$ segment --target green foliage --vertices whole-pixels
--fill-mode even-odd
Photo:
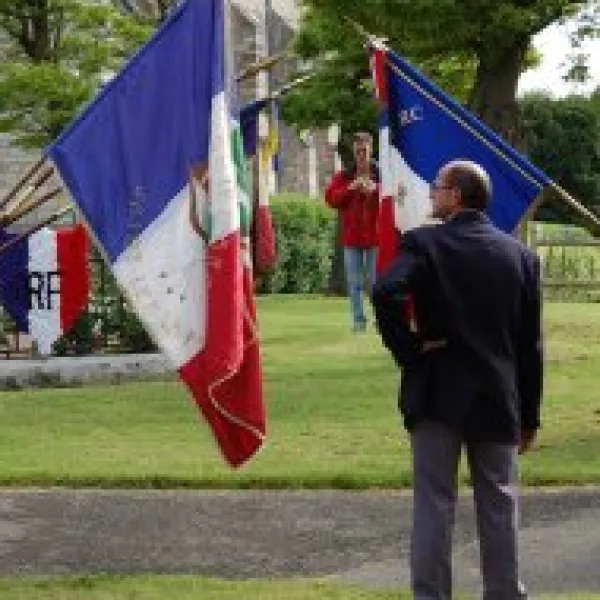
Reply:
[[[25,148],[39,148],[55,138],[71,119],[80,106],[91,96],[95,88],[92,82],[78,77],[61,65],[45,63],[39,64],[17,64],[6,64],[3,76],[0,80],[0,131],[13,133],[17,144]]]
[[[101,4],[84,0],[48,0],[42,5],[36,0],[0,0],[0,28],[9,37],[0,50],[3,67],[0,77],[0,131],[13,133],[16,143],[24,147],[39,147],[53,140],[100,87],[118,71],[127,57],[142,44],[154,27],[146,20],[120,12],[109,4]]]
[[[352,23],[357,23],[370,33],[385,38],[390,47],[400,52],[456,98],[474,108],[493,126],[511,119],[518,74],[532,60],[528,50],[531,37],[552,22],[571,16],[587,5],[588,1],[550,0],[523,3],[519,0],[476,2],[469,0],[416,0],[409,2],[405,0],[346,0],[304,0],[305,11],[293,45],[299,55],[311,62],[317,74],[311,82],[289,95],[284,104],[284,117],[298,128],[341,122],[344,130],[355,128],[368,129],[373,127],[373,105],[366,53],[362,48],[365,39]],[[598,11],[591,5],[581,32],[589,35],[598,29]]]
[[[594,244],[592,236],[583,228],[561,224],[543,223],[531,223],[530,228],[530,245],[536,249],[541,261],[543,279],[546,283],[544,290],[544,296],[547,301],[570,302],[600,302],[600,246]]]
[[[120,341],[120,351],[136,353],[153,352],[157,352],[157,347],[145,328],[135,313],[125,305],[120,317],[118,325],[118,337]]]
[[[91,354],[95,347],[94,324],[94,317],[86,310],[81,315],[70,331],[57,340],[53,345],[53,353],[57,356],[61,356],[74,355],[79,356]]]
[[[94,316],[94,320],[97,333],[101,338],[101,345],[112,351],[138,353],[157,351],[157,347],[137,316],[131,309],[122,294],[112,273],[100,257],[96,254],[93,264],[92,275],[92,299],[90,305]]]
[[[587,207],[592,207],[600,202],[600,107],[594,100],[583,97],[570,97],[558,100],[553,100],[541,94],[526,96],[520,103],[520,109],[527,153],[533,162],[541,168],[560,185]],[[552,222],[578,222],[578,216],[563,200],[550,196],[540,207],[536,213],[536,219]]]
[[[306,197],[289,194],[273,198],[271,206],[277,239],[278,263],[274,271],[263,278],[258,289],[259,293],[309,293],[325,291],[332,258],[332,248],[331,241],[335,225],[335,215],[320,202]]]

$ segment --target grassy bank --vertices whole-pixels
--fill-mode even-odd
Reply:
[[[263,344],[265,388],[269,414],[269,442],[263,451],[244,470],[228,470],[183,386],[173,381],[64,389],[50,389],[0,393],[0,483],[7,485],[39,485],[177,487],[340,487],[347,488],[408,486],[411,482],[407,442],[396,411],[397,372],[373,331],[358,336],[350,333],[346,300],[313,297],[275,296],[260,299],[260,320]],[[597,392],[600,367],[600,304],[547,304],[546,316],[548,370],[542,428],[537,449],[522,461],[522,478],[526,484],[600,483],[600,397]]]

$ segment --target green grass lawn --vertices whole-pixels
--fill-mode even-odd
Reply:
[[[268,445],[247,467],[234,472],[226,466],[183,386],[174,381],[105,386],[0,393],[0,483],[7,485],[191,486],[248,487],[395,487],[411,485],[407,438],[402,430],[396,408],[397,371],[373,331],[358,336],[350,333],[346,299],[287,296],[261,297],[259,314],[263,344],[265,389],[269,415]],[[600,399],[598,379],[600,372],[600,304],[547,304],[546,309],[548,370],[542,429],[537,450],[523,459],[522,478],[528,484],[600,483]]]
[[[412,597],[408,592],[368,590],[357,586],[341,585],[312,580],[260,581],[227,581],[187,576],[83,576],[85,577],[53,578],[0,579],[0,597],[15,600],[199,600],[238,600],[242,599],[263,600],[343,600],[408,600]],[[600,598],[598,594],[573,593],[569,594],[535,596],[541,600],[565,600],[569,599],[596,600]]]
[[[313,599],[330,600],[409,600],[409,594],[400,594],[396,592],[369,591],[356,586],[329,584],[317,581],[288,580],[284,581],[229,581],[187,576],[132,576],[122,577],[100,576],[51,579],[0,579],[0,597],[15,600],[199,600],[238,600],[242,599],[265,600],[309,600]]]

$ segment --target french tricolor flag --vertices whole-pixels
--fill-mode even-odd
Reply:
[[[70,330],[87,305],[90,286],[88,259],[88,237],[82,225],[57,229],[43,228],[20,243],[15,243],[8,249],[0,254],[0,300],[14,320],[19,331],[29,334],[36,340],[40,354],[50,354],[54,342]],[[10,242],[17,234],[0,231],[0,244]]]
[[[199,409],[206,418],[225,457],[232,466],[241,466],[263,446],[266,433],[266,417],[263,405],[261,364],[249,249],[250,193],[240,130],[232,109],[231,75],[228,71],[230,44],[226,44],[226,6],[224,0],[189,0],[178,5],[151,39],[51,147],[49,153],[130,304],[190,390]]]
[[[551,183],[549,178],[493,131],[416,69],[400,55],[375,42],[371,52],[371,65],[381,110],[380,143],[381,202],[380,239],[378,272],[386,268],[394,258],[397,250],[397,239],[401,232],[426,223],[431,210],[430,186],[442,166],[452,160],[463,159],[474,161],[484,168],[492,180],[493,194],[488,211],[490,219],[501,230],[511,234],[530,210],[544,187]]]
[[[379,162],[381,182],[380,189],[380,213],[378,235],[377,273],[381,273],[390,266],[397,255],[401,232],[405,231],[425,223],[431,210],[431,202],[429,196],[429,184],[414,174],[404,159],[399,148],[392,143],[392,135],[390,129],[390,108],[388,86],[387,50],[377,46],[371,53],[371,67],[375,85],[376,98],[380,108],[379,147]]]

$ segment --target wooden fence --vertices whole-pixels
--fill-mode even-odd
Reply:
[[[543,285],[548,299],[558,300],[600,301],[600,239],[592,238],[580,233],[563,235],[559,232],[549,235],[541,233],[534,224],[529,233],[528,238],[529,245],[539,256],[541,260]]]

